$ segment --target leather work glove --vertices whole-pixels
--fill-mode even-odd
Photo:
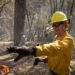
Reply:
[[[31,51],[29,49],[31,48],[25,47],[18,47],[15,46],[7,48],[7,52],[10,53],[16,53],[24,55],[23,54],[26,56],[31,54]]]
[[[25,57],[31,55],[35,56],[36,54],[36,48],[24,47],[18,47],[15,46],[7,48],[7,52],[10,53],[18,53],[18,55],[15,59],[14,61],[16,62],[17,61],[23,57]]]
[[[33,64],[35,67],[38,63],[42,62],[47,63],[48,58],[46,57],[48,56],[42,56],[40,57],[36,57],[34,62]]]

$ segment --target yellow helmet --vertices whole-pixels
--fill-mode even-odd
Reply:
[[[51,18],[51,23],[59,22],[68,20],[67,17],[64,13],[60,11],[56,11]]]

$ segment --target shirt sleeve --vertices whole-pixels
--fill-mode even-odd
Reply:
[[[48,44],[44,44],[39,46],[36,46],[37,50],[36,55],[39,56],[46,55],[44,56],[48,56],[52,55],[50,56],[56,55],[60,55],[64,53],[69,49],[73,47],[73,38],[67,37],[62,40],[57,40],[53,42]]]

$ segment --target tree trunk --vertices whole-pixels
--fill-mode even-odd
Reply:
[[[15,11],[14,16],[15,14],[14,19],[14,45],[17,46],[20,44],[22,36],[24,33],[24,28],[25,16],[26,2],[26,0],[15,0],[15,9],[14,13]]]

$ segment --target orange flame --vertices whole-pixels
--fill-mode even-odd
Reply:
[[[8,66],[3,64],[4,65],[0,65],[0,71],[4,73],[5,74],[9,73],[11,71],[9,67]]]

